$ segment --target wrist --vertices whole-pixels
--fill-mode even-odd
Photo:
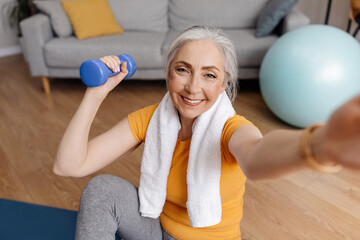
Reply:
[[[92,101],[99,102],[97,103],[101,104],[107,96],[108,94],[108,92],[100,91],[95,87],[87,87],[84,97],[84,98],[88,98]]]
[[[311,148],[313,157],[317,160],[316,161],[323,165],[335,165],[338,163],[334,162],[331,158],[330,159],[326,153],[327,152],[326,147],[324,144],[324,139],[326,139],[325,134],[325,128],[324,124],[317,124],[320,126],[313,127],[315,128],[310,131],[312,131],[311,136],[310,143],[309,143]]]
[[[305,129],[301,142],[301,156],[304,162],[312,168],[322,172],[336,172],[341,170],[342,166],[327,156],[326,152],[326,148],[324,145],[325,133],[325,129],[324,124],[313,124]]]

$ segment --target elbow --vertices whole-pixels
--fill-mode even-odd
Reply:
[[[55,163],[53,166],[53,173],[56,175],[64,177],[70,177],[68,176],[70,175],[65,172]]]
[[[83,177],[78,174],[79,172],[75,167],[68,164],[72,162],[68,159],[63,158],[59,153],[58,153],[55,158],[55,159],[52,170],[55,175],[65,177]]]
[[[53,166],[53,170],[52,168],[54,174],[58,176],[67,177],[73,177],[73,176],[70,171],[60,164],[59,165],[59,161],[56,159]]]
[[[63,162],[63,159],[62,159],[59,151],[58,151],[56,156],[55,159],[52,170],[55,175],[65,177],[69,177],[69,174],[66,173],[68,172],[63,169],[65,168],[61,166],[64,164],[60,164]]]
[[[67,177],[71,177],[78,178],[87,176],[89,174],[85,174],[79,170],[77,170],[75,171],[68,168],[68,169],[63,168],[60,166],[55,162],[54,166],[53,164],[53,169],[52,169],[54,174],[58,176]]]

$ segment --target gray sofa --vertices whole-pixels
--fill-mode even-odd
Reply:
[[[269,0],[179,0],[108,0],[117,22],[121,25],[125,32],[120,34],[78,40],[72,32],[70,23],[62,9],[59,0],[50,1],[39,0],[34,2],[42,11],[20,23],[23,39],[23,51],[33,77],[41,77],[45,92],[50,92],[49,78],[79,78],[79,67],[83,61],[111,54],[129,54],[134,58],[138,68],[132,79],[165,79],[163,67],[164,56],[169,45],[176,35],[187,27],[197,24],[208,24],[223,29],[234,42],[237,52],[239,67],[239,79],[250,79],[257,78],[260,65],[263,57],[268,49],[278,38],[282,34],[300,26],[309,24],[309,19],[295,7],[290,10],[278,27],[278,34],[272,34],[259,38],[255,36],[258,19]]]

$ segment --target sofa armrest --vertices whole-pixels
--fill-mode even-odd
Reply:
[[[27,58],[30,68],[31,75],[34,77],[37,76],[48,76],[48,69],[46,66],[44,56],[44,47],[45,43],[54,37],[53,31],[52,31],[49,17],[43,14],[36,14],[20,22],[20,26],[24,42],[24,46],[26,53]]]
[[[310,19],[301,11],[297,8],[295,7],[290,11],[284,19],[282,24],[281,31],[281,35],[285,33],[300,27],[310,24]]]

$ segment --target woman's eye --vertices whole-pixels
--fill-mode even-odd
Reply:
[[[178,72],[188,72],[186,68],[180,67],[175,70]]]
[[[207,78],[211,78],[215,79],[217,77],[213,74],[209,73],[205,75]]]

